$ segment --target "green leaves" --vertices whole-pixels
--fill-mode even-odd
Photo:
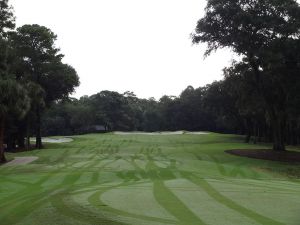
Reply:
[[[22,59],[24,63],[32,74],[34,76],[39,76],[38,74],[43,72],[44,67],[47,67],[47,64],[54,62],[59,62],[63,56],[59,53],[59,49],[55,47],[55,43],[57,36],[49,29],[43,26],[34,24],[32,25],[25,25],[17,29],[17,31],[10,34],[10,40],[12,45],[15,49],[18,56]],[[38,77],[34,78],[38,80]]]
[[[17,57],[19,58],[21,63],[20,65],[23,71],[24,71],[22,77],[25,82],[34,82],[40,86],[44,91],[43,97],[46,104],[50,104],[51,102],[68,96],[68,94],[73,92],[75,87],[79,85],[79,78],[74,68],[61,62],[63,56],[55,45],[57,37],[51,30],[43,26],[34,24],[32,25],[25,25],[17,29],[17,31],[10,34],[10,41],[16,52]]]
[[[294,0],[208,0],[205,16],[199,20],[195,31],[192,35],[193,43],[207,43],[208,47],[206,53],[208,56],[212,51],[222,48],[230,48],[235,53],[244,57],[242,61],[228,70],[224,82],[228,82],[231,77],[240,77],[240,93],[237,102],[240,113],[244,115],[248,114],[257,121],[253,114],[263,114],[256,108],[262,108],[266,111],[265,122],[269,124],[273,131],[274,142],[274,150],[284,150],[284,129],[287,115],[287,111],[295,95],[294,86],[299,86],[300,58],[300,5]],[[251,84],[248,77],[253,77],[255,85]],[[246,71],[240,70],[243,67],[250,68]]]
[[[24,117],[28,111],[30,106],[30,102],[29,99],[28,94],[24,87],[15,81],[16,80],[8,79],[6,80],[0,79],[0,117],[5,117],[6,114],[12,114],[20,118]]]
[[[1,0],[0,3],[0,36],[6,36],[6,34],[7,30],[11,30],[15,28],[15,18],[13,14],[13,10],[11,6],[8,4],[8,0]]]
[[[206,15],[198,21],[195,31],[192,35],[193,44],[202,42],[208,44],[208,46],[206,54],[210,54],[214,50],[226,47],[231,48],[235,53],[244,55],[251,54],[258,54],[262,51],[266,50],[272,41],[280,39],[294,38],[299,36],[300,22],[300,8],[296,1],[292,0],[283,1],[273,0],[209,0],[206,9]]]

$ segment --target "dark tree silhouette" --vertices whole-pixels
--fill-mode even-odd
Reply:
[[[256,87],[264,101],[264,103],[273,131],[274,144],[273,149],[278,151],[285,150],[284,139],[284,131],[286,112],[286,104],[285,100],[288,94],[286,92],[287,88],[282,86],[285,74],[290,73],[287,71],[288,65],[292,64],[293,71],[299,71],[297,60],[291,60],[291,56],[299,46],[300,26],[300,8],[297,2],[293,0],[280,1],[276,0],[255,1],[251,0],[239,1],[241,0],[208,0],[205,16],[199,20],[195,32],[192,36],[194,43],[198,43],[203,42],[208,44],[206,55],[217,49],[227,47],[231,49],[236,53],[244,57],[244,61],[250,65],[253,71],[253,75],[256,80]],[[292,82],[293,75],[285,78]],[[294,58],[298,59],[298,55]]]

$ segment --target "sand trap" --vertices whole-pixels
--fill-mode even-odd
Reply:
[[[25,165],[30,163],[38,159],[38,157],[15,157],[15,159],[5,164],[5,165],[10,166],[21,165]]]
[[[184,131],[176,131],[172,132],[159,132],[160,135],[180,135],[184,134]]]
[[[192,132],[178,131],[170,132],[166,131],[168,132],[114,132],[114,134],[121,135],[179,135],[188,134],[201,135],[208,134],[210,133],[204,132]]]
[[[159,133],[156,134],[154,133],[138,132],[122,132],[116,131],[118,132],[113,132],[114,134],[119,135],[158,135]]]
[[[64,137],[62,138],[42,138],[42,142],[47,143],[65,143],[72,142],[73,140],[72,138]]]
[[[185,133],[182,131],[177,131],[175,132],[114,132],[114,134],[121,135],[180,135]]]
[[[206,135],[210,133],[207,132],[187,132],[184,134],[188,134],[199,135]]]

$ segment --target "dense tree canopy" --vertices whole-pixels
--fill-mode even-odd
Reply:
[[[46,105],[48,105],[53,101],[61,99],[67,96],[74,91],[74,87],[79,86],[79,78],[74,68],[61,62],[63,56],[58,48],[55,47],[56,35],[51,30],[43,26],[35,24],[31,25],[25,25],[17,29],[17,32],[10,32],[10,42],[15,51],[16,57],[19,63],[17,66],[23,73],[17,77],[25,82],[33,82],[40,86],[45,92],[35,92],[35,98],[39,93],[44,95],[38,97],[43,99]],[[35,112],[36,142],[36,147],[40,148],[42,147],[41,134],[41,115],[43,108],[40,104],[32,104],[32,108]],[[31,103],[37,103],[35,100]]]
[[[9,48],[7,38],[7,31],[15,27],[13,14],[12,12],[12,8],[8,5],[8,1],[0,1],[0,163],[6,161],[4,153],[4,138],[5,126],[8,115],[12,112],[19,113],[20,115],[26,112],[26,107],[21,104],[25,102],[26,94],[20,85],[15,81],[12,78],[8,72],[8,56]]]
[[[15,19],[13,13],[12,7],[9,5],[8,0],[1,0],[0,3],[0,36],[6,36],[7,29],[14,29],[15,27]]]
[[[300,7],[295,0],[208,0],[205,15],[198,23],[192,38],[194,43],[208,43],[206,56],[221,48],[229,48],[240,58],[224,69],[224,79],[205,86],[196,88],[189,86],[178,96],[164,96],[157,100],[153,98],[140,99],[132,92],[119,93],[105,90],[91,96],[84,96],[78,99],[68,97],[80,83],[75,68],[62,62],[63,56],[55,44],[57,37],[50,29],[37,24],[25,25],[14,30],[14,16],[7,0],[0,1],[0,126],[0,162],[5,161],[3,143],[7,145],[7,151],[25,147],[30,148],[30,136],[36,136],[36,147],[42,148],[41,135],[67,135],[121,130],[122,131],[170,131],[181,130],[198,131],[202,130],[241,134],[245,135],[245,141],[255,143],[261,141],[274,142],[273,150],[284,150],[286,144],[300,144],[300,138],[300,13]]]
[[[229,48],[234,52],[243,57],[241,63],[243,67],[247,67],[248,71],[244,75],[252,74],[255,80],[255,86],[250,89],[259,91],[257,96],[251,98],[258,100],[260,106],[263,106],[266,112],[266,118],[273,130],[274,145],[273,150],[285,150],[284,141],[284,136],[287,113],[287,108],[289,96],[294,96],[294,91],[290,88],[295,86],[299,81],[298,75],[300,71],[299,62],[300,30],[300,8],[298,4],[295,0],[280,1],[276,0],[208,0],[205,16],[199,20],[195,32],[192,37],[194,43],[198,43],[203,42],[208,44],[206,55],[220,48]]]
[[[74,68],[68,65],[62,63],[63,56],[55,45],[56,36],[50,29],[36,24],[30,25],[25,25],[14,30],[15,26],[15,20],[12,9],[7,0],[2,0],[0,3],[0,163],[5,161],[4,152],[4,142],[8,149],[12,149],[25,147],[24,136],[27,136],[27,148],[30,148],[29,137],[34,134],[37,137],[36,142],[37,147],[42,147],[41,136],[41,118],[44,108],[50,105],[51,103],[60,99],[67,98],[69,94],[73,92],[75,87],[79,85],[79,78]],[[30,127],[35,127],[34,132]]]

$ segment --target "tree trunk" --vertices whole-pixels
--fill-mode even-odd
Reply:
[[[251,126],[252,128],[250,119],[247,118],[245,122],[246,131],[247,133],[245,139],[245,143],[249,143],[251,138],[251,133],[252,135],[251,130]]]
[[[293,143],[293,126],[291,121],[289,121],[287,122],[286,131],[285,138],[287,146],[288,145],[292,145]]]
[[[19,131],[17,139],[18,147],[20,149],[24,149],[25,147],[25,138],[23,132],[21,134],[20,131]]]
[[[253,130],[253,136],[254,134],[253,140],[253,144],[257,144],[257,139],[258,135],[257,130],[257,123],[258,122],[254,121]]]
[[[285,142],[284,137],[285,137],[284,133],[285,133],[284,119],[280,116],[279,115],[274,117],[273,117],[272,121],[273,135],[273,150],[276,151],[285,151]]]
[[[30,149],[30,123],[29,116],[27,116],[26,127],[26,150],[29,151]]]
[[[5,120],[6,119],[2,118],[0,120],[0,163],[2,163],[6,162],[6,160],[4,150],[4,132]]]
[[[36,112],[36,148],[41,149],[43,148],[42,142],[41,131],[41,120],[40,109],[38,105]]]
[[[251,138],[251,133],[249,130],[245,138],[245,143],[249,143]]]
[[[16,148],[15,140],[16,138],[14,137],[16,136],[11,134],[6,140],[7,147],[7,151],[14,152],[15,152]]]
[[[295,129],[295,135],[294,133],[295,137],[295,141],[294,145],[298,145],[300,143],[299,140],[300,134],[299,136],[299,132],[298,129],[299,131],[298,125]]]
[[[265,91],[266,89],[263,82],[261,78],[261,73],[260,73],[258,64],[254,61],[253,55],[250,55],[249,58],[251,66],[254,70],[255,76],[257,83],[258,90],[260,94],[263,98],[265,102],[266,106],[266,112],[268,112],[270,117],[271,117],[271,125],[273,132],[273,150],[276,151],[285,151],[284,129],[285,129],[284,125],[285,119],[282,115],[284,115],[285,114],[278,111],[280,110],[276,110],[276,105],[274,109],[274,103],[267,95]],[[285,106],[281,103],[281,107]],[[282,107],[281,110],[285,110]]]
[[[261,127],[259,124],[257,127],[257,138],[258,136],[257,140],[258,142],[262,142],[262,136],[261,131]]]

